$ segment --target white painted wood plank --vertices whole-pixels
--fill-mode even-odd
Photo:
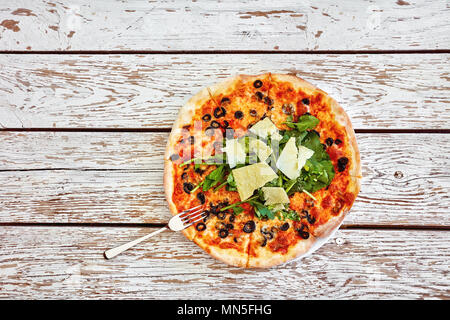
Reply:
[[[316,299],[426,299],[430,298],[449,299],[450,282],[448,275],[448,262],[450,258],[450,231],[339,230],[334,238],[312,255],[301,260],[266,270],[247,270],[230,267],[213,259],[194,244],[177,233],[161,233],[158,238],[138,246],[112,260],[104,260],[102,253],[104,249],[149,232],[155,229],[74,227],[0,227],[0,239],[2,246],[0,253],[0,298],[91,299],[99,298],[172,299]]]
[[[333,55],[264,54],[234,55],[95,55],[91,56],[69,55],[0,55],[0,126],[11,128],[56,127],[89,128],[166,128],[171,127],[181,106],[200,89],[238,73],[255,74],[268,72],[297,74],[326,91],[340,102],[349,115],[356,129],[450,129],[450,101],[448,95],[450,88],[450,54],[425,55],[421,54]]]
[[[110,1],[67,0],[53,1],[18,0],[11,2],[3,2],[0,7],[0,50],[199,50],[348,50],[449,49],[450,33],[449,15],[450,7],[446,0],[399,1],[323,1],[265,0],[249,1],[234,0],[219,3],[205,0],[192,1],[157,1],[149,3],[140,1]]]
[[[0,132],[0,180],[4,187],[0,189],[0,222],[59,222],[136,223],[165,222],[170,216],[165,201],[163,189],[163,154],[168,133],[83,132]],[[356,134],[361,153],[363,178],[361,192],[350,214],[345,221],[345,225],[395,225],[450,226],[449,212],[450,198],[448,191],[450,186],[450,135],[440,134]]]

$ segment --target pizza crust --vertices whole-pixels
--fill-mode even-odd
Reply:
[[[354,131],[348,116],[340,105],[325,92],[306,81],[296,76],[290,75],[268,73],[254,76],[248,75],[238,75],[200,91],[190,99],[180,110],[169,137],[164,158],[164,189],[170,212],[174,215],[178,213],[175,205],[172,200],[172,196],[174,189],[174,171],[169,156],[173,154],[177,139],[183,126],[191,124],[191,120],[196,111],[208,100],[219,94],[225,94],[233,89],[238,82],[246,82],[266,78],[282,81],[288,81],[297,89],[301,88],[309,95],[319,92],[328,97],[335,120],[344,127],[349,138],[351,149],[351,164],[349,168],[349,172],[351,179],[347,192],[351,192],[356,197],[360,189],[361,171],[360,156]],[[288,250],[287,254],[275,254],[271,252],[257,257],[249,257],[248,254],[240,253],[235,250],[224,249],[214,246],[209,246],[199,239],[195,239],[196,232],[193,226],[182,231],[187,238],[193,241],[212,256],[221,261],[234,266],[252,268],[266,268],[281,264],[304,256],[316,250],[325,243],[328,238],[337,230],[342,223],[352,204],[344,207],[340,213],[316,229],[315,236],[311,235],[307,240],[302,240]]]

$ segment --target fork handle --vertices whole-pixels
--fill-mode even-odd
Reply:
[[[169,230],[168,226],[164,226],[164,227],[158,230],[146,235],[134,240],[114,248],[107,250],[104,253],[104,258],[109,259],[113,258],[121,253],[138,244],[148,239],[153,236],[158,234],[166,230]]]

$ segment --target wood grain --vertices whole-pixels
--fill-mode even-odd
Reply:
[[[234,55],[92,55],[0,55],[0,127],[15,128],[171,128],[181,106],[194,94],[202,88],[236,74],[256,74],[268,72],[297,74],[326,91],[340,102],[349,115],[356,129],[450,129],[450,101],[448,95],[450,88],[450,54],[344,55],[303,55],[291,54],[283,55],[261,54],[249,55],[238,54]]]
[[[0,189],[0,222],[7,223],[163,223],[170,217],[163,194],[163,155],[168,133],[83,132],[0,132],[0,178],[4,187]],[[450,200],[448,192],[450,185],[450,135],[440,134],[356,134],[361,153],[363,177],[361,191],[351,213],[345,220],[345,225],[450,226],[448,211]]]
[[[395,298],[412,299],[450,299],[448,270],[450,231],[341,230],[325,245],[309,257],[267,270],[245,270],[227,266],[215,260],[180,234],[168,232],[160,234],[158,238],[143,244],[112,260],[105,260],[102,255],[104,249],[150,232],[155,229],[122,228],[68,227],[0,227],[0,239],[2,246],[0,253],[0,298],[91,299],[127,298],[148,299],[356,299],[391,299]],[[210,290],[213,284],[215,293]]]
[[[146,3],[139,1],[115,1],[105,0],[92,2],[87,0],[69,1],[22,0],[2,4],[0,10],[0,50],[43,50],[47,51],[92,50],[287,50],[352,50],[449,49],[450,25],[448,17],[450,10],[448,2],[444,0],[406,1],[360,1],[356,3],[350,1],[330,2],[283,0],[278,1],[256,0],[236,0],[217,3],[205,0],[192,1],[161,1]]]

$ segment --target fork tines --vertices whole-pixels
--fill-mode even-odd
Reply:
[[[192,224],[197,222],[201,220],[206,217],[206,213],[204,209],[199,206],[184,211],[180,214],[180,218],[184,225],[185,224]]]

